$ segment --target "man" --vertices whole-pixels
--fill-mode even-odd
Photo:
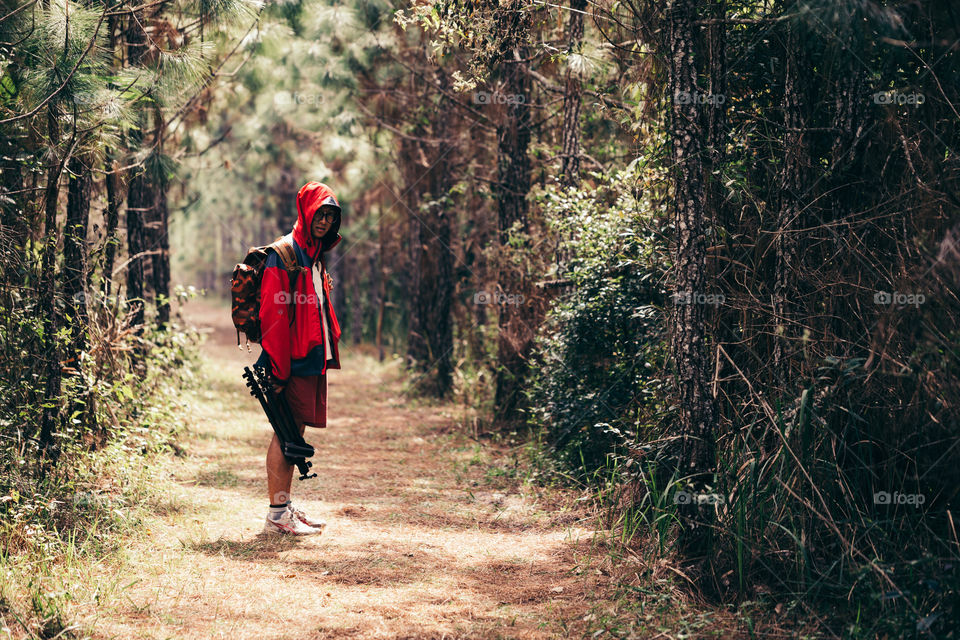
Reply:
[[[340,369],[338,343],[341,332],[329,295],[332,280],[325,270],[324,254],[340,242],[341,207],[331,189],[326,184],[310,181],[301,188],[297,196],[298,216],[292,232],[284,239],[291,242],[301,269],[291,287],[291,278],[279,256],[273,251],[269,255],[262,278],[260,315],[263,351],[256,364],[271,367],[276,392],[285,394],[302,435],[306,426],[326,428],[327,392],[326,369]],[[275,433],[268,450],[266,464],[270,506],[263,532],[267,534],[307,535],[321,533],[327,523],[309,517],[289,500],[294,467],[286,461]]]

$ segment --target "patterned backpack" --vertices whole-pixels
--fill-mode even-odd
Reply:
[[[297,261],[294,247],[288,237],[284,236],[269,245],[251,248],[242,262],[236,265],[231,279],[232,319],[237,331],[238,348],[240,345],[240,332],[244,333],[247,340],[247,349],[250,350],[249,341],[259,343],[262,337],[259,315],[260,307],[261,280],[270,250],[276,251],[289,275],[291,292],[294,290],[296,279],[303,269]],[[294,319],[295,305],[291,295],[291,325]]]

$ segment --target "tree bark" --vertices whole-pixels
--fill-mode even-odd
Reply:
[[[713,173],[721,168],[725,152],[727,120],[727,91],[726,87],[727,67],[726,63],[725,14],[726,0],[712,0],[710,6],[712,16],[715,21],[708,29],[709,98],[706,111],[707,127],[707,143],[709,150],[705,172],[708,187],[706,192],[707,204],[706,210],[722,225],[726,225],[726,217],[723,211],[723,188],[722,177]]]
[[[808,72],[803,48],[794,25],[789,24],[785,52],[786,63],[784,74],[783,121],[785,130],[784,143],[784,160],[779,182],[781,195],[777,218],[777,232],[775,240],[775,275],[772,312],[775,325],[773,351],[773,368],[781,381],[791,379],[786,348],[793,333],[794,305],[788,296],[797,293],[796,270],[798,266],[798,236],[793,230],[798,227],[803,205],[800,200],[806,185],[806,169],[810,162],[807,140],[802,128],[806,125],[807,98],[804,80]]]
[[[382,334],[386,299],[386,274],[385,251],[386,226],[382,209],[382,203],[378,204],[380,212],[378,219],[378,237],[379,241],[378,260],[378,282],[377,289],[378,293],[377,300],[376,342],[378,351],[378,359],[381,363],[385,358],[385,354],[383,346]]]
[[[148,173],[149,158],[144,166],[136,167],[128,189],[126,218],[127,230],[128,263],[127,276],[127,300],[132,302],[133,313],[132,321],[137,328],[135,333],[141,336],[145,317],[145,281],[147,240],[149,236],[146,228],[146,222],[151,220],[157,203],[152,178]],[[125,37],[128,61],[131,66],[139,65],[149,48],[144,27],[145,21],[144,10],[133,11],[125,32]],[[145,142],[147,126],[147,113],[142,113],[139,130],[142,134],[134,137],[142,144]]]
[[[119,214],[122,203],[122,197],[120,193],[120,174],[114,163],[113,152],[108,149],[106,155],[106,172],[105,180],[107,195],[106,226],[105,235],[104,258],[102,289],[106,296],[110,296],[113,282],[113,272],[116,253],[119,242],[117,230],[119,225]]]
[[[363,340],[363,332],[369,318],[375,317],[375,311],[377,304],[378,291],[377,270],[377,259],[378,251],[372,245],[366,257],[367,266],[369,270],[369,296],[364,296],[365,300],[361,298],[359,289],[360,283],[359,273],[361,265],[359,259],[357,266],[358,277],[356,278],[357,294],[356,298],[358,308],[354,325],[354,344],[360,344]]]
[[[509,230],[517,221],[522,232],[528,232],[528,204],[526,198],[531,186],[531,170],[528,149],[531,137],[530,88],[529,76],[524,68],[527,50],[524,45],[517,43],[511,48],[509,59],[502,63],[506,105],[502,123],[498,127],[498,179],[494,186],[498,205],[500,246],[507,247]],[[519,419],[522,385],[527,373],[527,356],[532,345],[532,332],[522,304],[498,304],[498,352],[495,397],[495,423],[504,428]],[[501,266],[499,280],[500,290],[494,295],[521,296],[523,277]]]
[[[429,152],[423,148],[427,143],[414,142],[427,157],[425,193],[410,204],[410,256],[411,298],[407,357],[411,366],[422,375],[417,378],[416,387],[420,393],[438,398],[446,396],[452,387],[452,348],[453,257],[450,247],[450,190],[453,185],[454,173],[450,168],[455,160],[451,141],[447,138],[454,129],[448,116],[435,119],[433,134],[434,141]],[[437,83],[444,87],[448,80],[441,71]],[[419,205],[425,200],[426,207]]]
[[[57,216],[59,192],[59,182],[63,165],[56,152],[52,150],[47,170],[47,182],[44,199],[44,229],[45,241],[40,278],[40,305],[43,315],[44,350],[46,359],[45,402],[40,426],[39,443],[43,456],[55,463],[60,451],[53,441],[53,435],[59,428],[62,416],[60,405],[62,375],[59,346],[57,341],[58,319],[55,302],[56,296],[56,254],[58,242]],[[55,108],[52,104],[48,109],[48,132],[50,141],[56,141],[60,139],[59,126]]]
[[[79,353],[84,347],[87,323],[87,310],[85,288],[87,269],[87,237],[92,184],[91,167],[92,157],[88,155],[71,157],[69,164],[69,180],[66,224],[64,232],[64,263],[63,282],[64,296],[73,313],[71,320],[71,339],[67,361],[76,368]]]
[[[152,271],[151,275],[155,297],[157,316],[156,320],[158,328],[162,330],[167,327],[170,317],[170,288],[169,235],[169,214],[167,196],[167,186],[161,176],[160,182],[152,185],[155,192],[154,225],[152,230],[153,242],[151,242],[152,260]],[[157,135],[163,137],[162,129],[158,128]]]
[[[141,168],[131,180],[128,192],[126,216],[128,260],[127,271],[127,292],[126,297],[135,311],[132,318],[133,324],[137,326],[136,335],[142,334],[145,315],[144,310],[144,269],[145,235],[144,223],[145,214],[153,208],[153,193],[149,186],[145,171]]]
[[[563,186],[578,186],[580,181],[580,116],[582,100],[582,89],[579,72],[574,72],[568,65],[565,75],[565,84],[563,110],[561,166],[560,181]],[[568,26],[568,53],[579,53],[584,33],[583,12],[587,5],[586,0],[572,0]]]
[[[346,298],[346,291],[348,287],[353,292],[359,294],[360,290],[362,257],[355,253],[349,253],[344,258],[350,262],[346,271],[346,278],[350,281],[341,289],[345,289],[342,294],[344,301],[342,308],[349,310],[349,321],[351,328],[351,340],[354,345],[360,344],[362,338],[363,320],[365,313],[365,301],[358,295],[351,296],[355,304],[349,307]]]
[[[671,132],[676,208],[676,230],[675,269],[676,293],[672,347],[676,367],[681,436],[680,471],[694,494],[702,493],[711,482],[714,460],[715,404],[709,388],[709,359],[707,354],[703,307],[695,298],[705,291],[704,191],[703,182],[701,115],[699,111],[695,50],[696,34],[694,24],[698,11],[698,0],[675,0],[668,9],[669,81],[671,103]],[[682,521],[680,548],[687,557],[703,557],[710,549],[712,505],[694,499],[677,505]]]

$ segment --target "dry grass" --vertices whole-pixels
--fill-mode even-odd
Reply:
[[[308,431],[305,438],[318,449],[313,462],[319,478],[294,483],[294,501],[329,523],[323,535],[300,538],[265,539],[260,533],[267,505],[264,460],[271,431],[238,375],[260,352],[237,351],[227,311],[194,302],[188,317],[210,331],[204,354],[210,383],[192,398],[184,455],[166,460],[170,484],[166,504],[120,558],[106,558],[89,574],[90,589],[109,584],[128,585],[114,602],[91,610],[78,604],[71,613],[99,638],[497,638],[540,638],[576,635],[605,577],[575,569],[590,548],[589,513],[565,510],[579,496],[498,480],[496,488],[484,482],[485,460],[499,455],[496,446],[479,445],[457,430],[455,410],[445,406],[410,408],[400,403],[400,373],[395,363],[380,363],[346,344],[342,345],[343,369],[330,372],[329,428]]]

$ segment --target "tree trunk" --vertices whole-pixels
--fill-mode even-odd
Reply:
[[[64,295],[69,306],[73,312],[71,320],[71,342],[67,362],[76,368],[78,354],[84,347],[87,322],[87,310],[85,290],[87,267],[87,239],[92,181],[90,164],[93,159],[88,155],[71,157],[69,164],[69,179],[66,226],[64,232],[64,262],[63,283]]]
[[[145,257],[147,237],[146,222],[150,220],[157,203],[154,190],[148,170],[149,159],[144,166],[136,167],[128,189],[126,218],[127,228],[128,261],[127,278],[127,298],[134,310],[132,321],[137,326],[136,335],[142,335],[145,313],[145,279],[146,263]],[[144,26],[146,24],[143,10],[133,12],[125,31],[128,59],[130,66],[136,66],[140,64],[149,47]],[[141,144],[145,144],[148,114],[143,112],[139,129],[140,135],[133,136]]]
[[[119,242],[118,235],[119,213],[122,202],[122,197],[120,193],[120,174],[114,162],[112,151],[108,149],[106,155],[106,175],[105,179],[107,195],[106,225],[102,290],[107,297],[111,294],[113,279],[113,272],[116,253]]]
[[[797,293],[796,271],[798,266],[798,237],[794,230],[800,223],[799,218],[803,209],[801,200],[806,184],[806,168],[810,163],[806,137],[803,131],[806,121],[807,99],[804,79],[808,73],[803,46],[798,36],[796,25],[787,25],[788,32],[785,53],[786,62],[784,74],[783,121],[785,130],[784,141],[784,160],[780,178],[780,200],[777,218],[777,233],[775,239],[775,277],[772,313],[775,324],[773,351],[773,368],[782,382],[791,378],[785,350],[794,331],[793,323],[794,307],[787,295]]]
[[[574,72],[568,65],[565,76],[565,87],[563,107],[562,142],[562,161],[560,181],[564,186],[578,186],[580,181],[580,116],[582,100],[582,90],[579,72]],[[586,0],[572,0],[568,28],[568,52],[579,53],[584,33],[583,12],[587,5]]]
[[[451,126],[450,117],[442,117],[435,120],[433,135],[436,144],[431,152],[427,151],[427,175],[425,193],[416,199],[428,201],[427,207],[420,207],[421,202],[411,202],[410,239],[410,263],[411,291],[408,345],[408,363],[421,374],[415,381],[419,393],[435,397],[445,397],[452,387],[452,357],[453,343],[452,332],[453,256],[450,249],[450,190],[453,186],[454,172],[450,170],[456,152],[448,139],[449,132],[455,129]],[[446,86],[446,76],[441,75],[437,82]],[[414,145],[426,144],[415,141]]]
[[[510,52],[510,58],[503,63],[504,90],[507,98],[503,121],[498,128],[498,179],[495,185],[499,217],[499,241],[502,248],[508,245],[508,231],[515,222],[520,222],[520,231],[527,232],[527,196],[531,183],[531,171],[528,149],[530,141],[530,96],[529,77],[521,60],[526,57],[526,47],[517,43]],[[513,303],[498,305],[498,353],[495,398],[495,422],[503,428],[515,422],[519,416],[522,384],[526,376],[527,363],[526,357],[532,342],[532,331],[524,315],[524,307]],[[520,296],[523,278],[501,266],[499,282],[502,291],[492,292],[496,295]]]
[[[367,319],[372,316],[372,312],[375,307],[377,294],[376,283],[376,251],[372,248],[366,256],[366,265],[369,269],[369,295],[365,296],[362,293],[360,276],[362,265],[361,258],[357,259],[353,286],[355,311],[353,315],[353,343],[359,345],[363,340],[363,333]]]
[[[58,242],[57,218],[60,177],[63,165],[53,149],[47,171],[47,182],[44,199],[45,224],[44,228],[45,240],[40,278],[40,306],[43,316],[44,351],[46,360],[45,401],[40,428],[39,443],[43,456],[55,463],[60,451],[53,441],[53,435],[59,428],[62,416],[60,408],[61,384],[61,365],[59,347],[57,341],[58,320],[55,303],[56,295],[56,254]],[[48,109],[48,134],[51,141],[58,141],[60,136],[55,107],[51,105]]]
[[[703,307],[696,299],[705,292],[704,189],[703,185],[702,144],[694,45],[697,36],[694,25],[698,11],[698,0],[675,0],[668,9],[669,85],[671,100],[671,130],[676,209],[676,229],[675,272],[676,290],[672,349],[676,366],[681,439],[680,472],[689,482],[691,493],[701,494],[711,482],[714,460],[715,404],[709,388],[709,359],[707,354]],[[701,557],[709,551],[713,507],[704,501],[690,500],[677,506],[682,519],[680,549],[687,557]]]
[[[144,321],[144,267],[145,237],[144,221],[146,212],[153,208],[152,195],[145,172],[142,167],[131,180],[128,192],[126,217],[128,257],[127,274],[127,298],[135,312],[131,321],[138,326],[136,334],[141,335]]]
[[[378,351],[378,359],[381,363],[385,358],[385,352],[383,346],[382,334],[386,299],[386,283],[385,248],[386,228],[382,203],[378,203],[378,207],[380,214],[378,218],[378,237],[379,241],[378,262],[377,309],[376,332],[376,343]]]
[[[726,79],[727,75],[725,34],[726,26],[723,22],[725,18],[725,0],[712,0],[710,7],[714,23],[709,26],[708,35],[709,98],[706,111],[707,127],[707,143],[709,150],[704,174],[708,185],[706,193],[707,201],[706,211],[722,224],[726,224],[726,217],[723,212],[723,185],[722,176],[713,174],[721,168],[725,152],[727,117],[726,111],[727,99]]]
[[[169,323],[171,306],[170,301],[169,224],[169,215],[165,179],[154,186],[156,206],[154,212],[153,242],[151,243],[152,257],[152,278],[157,314],[156,322],[159,329],[164,330]],[[162,130],[158,130],[158,135],[163,136]]]
[[[364,314],[364,301],[359,294],[360,288],[360,278],[361,256],[351,251],[342,258],[347,263],[344,276],[346,280],[340,294],[344,301],[342,306],[347,312],[347,320],[350,326],[351,342],[355,345],[361,343],[362,333],[362,321]],[[355,294],[351,296],[353,302],[351,306],[347,301],[346,291],[348,289]]]

